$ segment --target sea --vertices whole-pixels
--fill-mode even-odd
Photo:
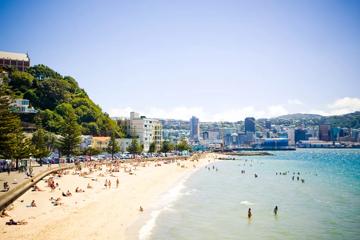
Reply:
[[[237,157],[233,160],[211,162],[191,175],[187,176],[162,197],[161,203],[154,208],[139,231],[138,239],[149,239],[164,240],[175,239],[290,239],[360,239],[360,149],[298,149],[294,151],[274,151],[272,156]],[[248,211],[251,207],[252,217],[248,219]],[[274,214],[274,207],[278,206],[278,214]]]

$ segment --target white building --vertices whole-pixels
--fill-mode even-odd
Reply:
[[[120,148],[120,152],[127,152],[128,147],[131,145],[132,139],[130,138],[120,138],[116,139],[116,141]]]
[[[90,135],[81,135],[80,149],[83,150],[91,146],[92,140],[92,136]]]
[[[293,128],[289,128],[288,130],[287,128],[287,132],[286,130],[288,137],[288,142],[290,146],[296,145],[295,144],[295,129]]]
[[[11,107],[14,112],[19,113],[37,113],[37,109],[36,111],[31,105],[30,107],[30,101],[26,99],[16,99],[14,103],[11,104]]]
[[[151,143],[155,141],[156,150],[159,151],[161,147],[162,139],[162,126],[159,120],[147,118],[144,116],[140,116],[139,113],[133,112],[130,113],[129,129],[131,137],[136,138],[138,138],[140,142],[143,146],[144,147],[144,151],[148,151]]]

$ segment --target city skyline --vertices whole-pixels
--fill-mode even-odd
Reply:
[[[269,118],[291,113],[312,113],[324,115],[336,115],[360,110],[359,81],[360,65],[360,21],[359,12],[360,4],[355,1],[323,1],[294,3],[269,1],[227,1],[222,4],[208,1],[172,3],[161,1],[128,3],[109,1],[105,4],[96,1],[51,3],[44,1],[35,1],[30,6],[24,1],[0,1],[0,18],[3,22],[5,37],[0,39],[0,51],[29,52],[32,64],[45,64],[64,75],[73,76],[88,93],[91,98],[112,116],[128,116],[131,111],[140,112],[149,117],[187,120],[194,115],[202,121],[237,121],[249,116],[257,118]]]

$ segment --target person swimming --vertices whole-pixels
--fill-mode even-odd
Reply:
[[[274,211],[274,215],[277,216],[278,210],[278,206],[275,206]]]
[[[251,208],[249,208],[248,211],[248,218],[250,219],[252,216]]]

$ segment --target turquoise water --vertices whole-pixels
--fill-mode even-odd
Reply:
[[[274,152],[275,156],[241,157],[234,161],[227,161],[217,162],[213,164],[220,171],[210,170],[204,168],[198,171],[184,182],[177,199],[162,209],[155,220],[154,228],[149,231],[148,239],[360,239],[360,150],[301,149],[296,151],[282,152]],[[296,180],[292,181],[293,172],[300,172],[300,179],[304,179],[305,183]],[[252,208],[253,216],[250,221],[247,217],[248,207]],[[274,216],[273,209],[276,204],[279,209],[278,216]],[[276,172],[288,172],[288,175],[276,175]],[[255,172],[260,177],[254,178]],[[241,174],[241,170],[245,170],[245,174]]]

